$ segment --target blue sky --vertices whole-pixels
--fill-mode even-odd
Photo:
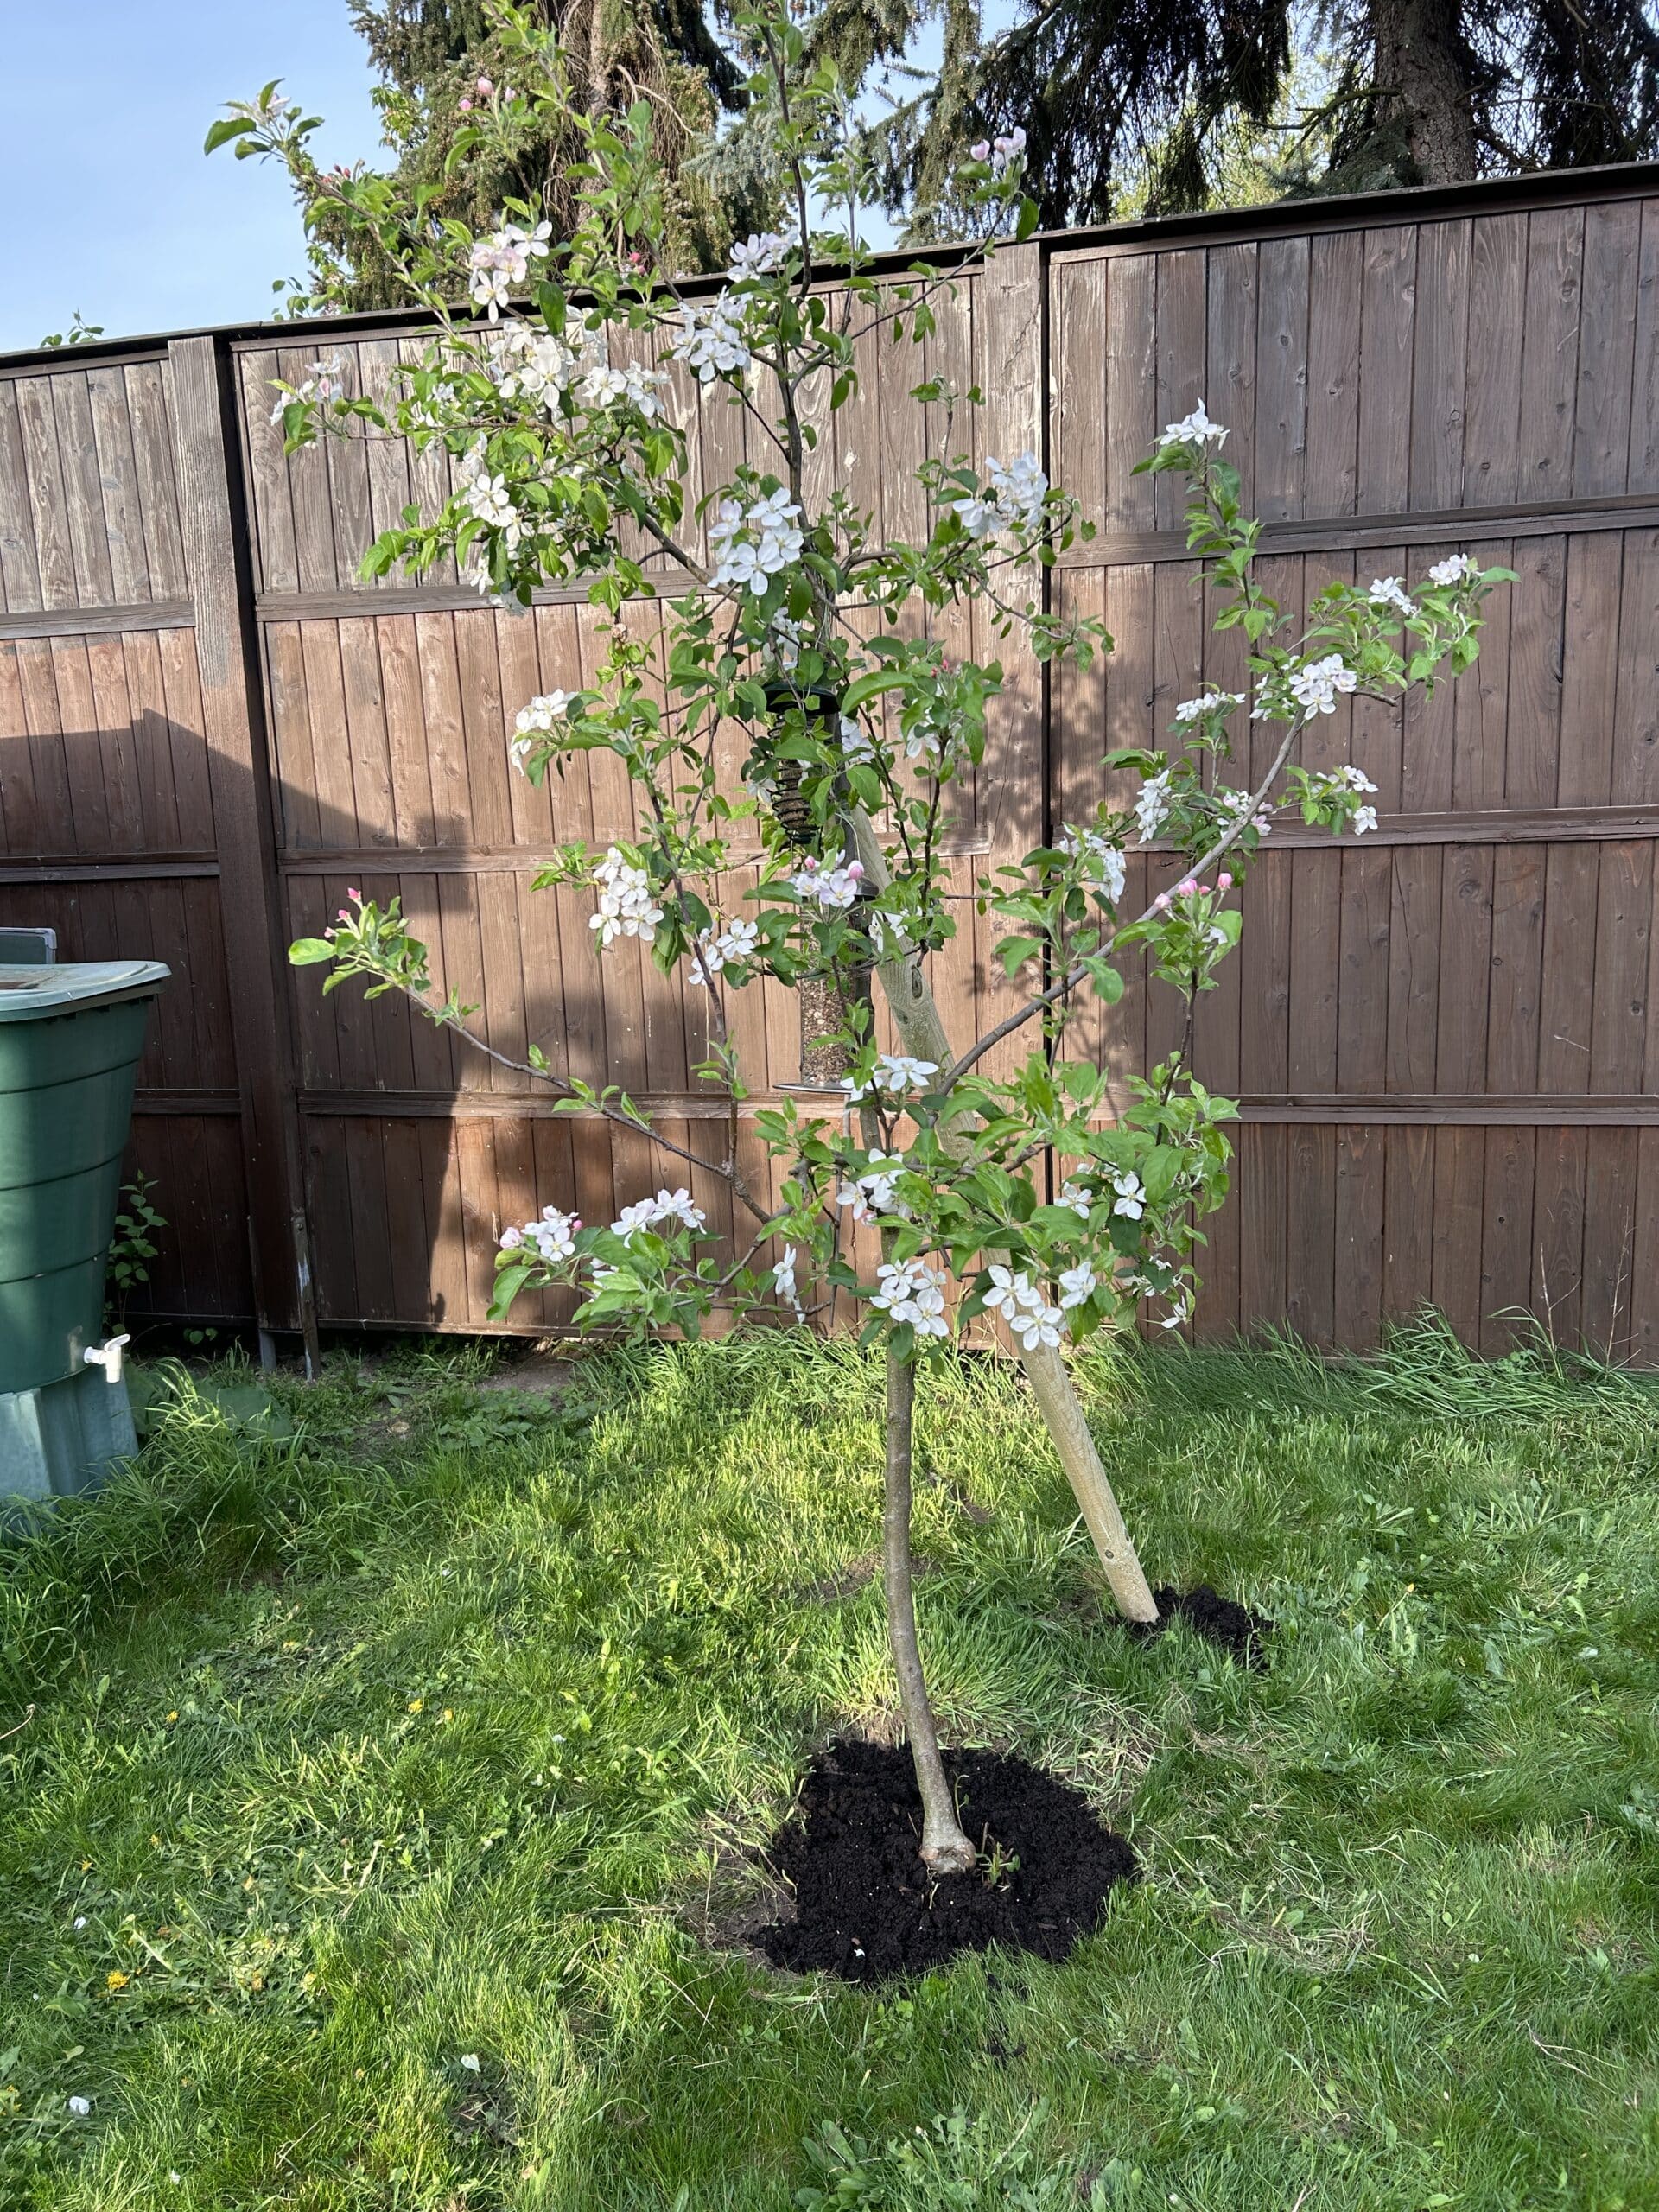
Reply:
[[[324,163],[380,156],[365,51],[340,0],[0,0],[0,351],[35,346],[47,333],[66,330],[75,310],[113,336],[263,319],[272,309],[272,281],[302,270],[303,233],[283,172],[273,164],[201,153],[204,134],[227,99],[249,96],[273,77],[326,123],[312,146]],[[938,31],[930,25],[913,55],[923,67],[937,67]],[[1009,0],[988,0],[986,22],[997,27],[1013,13]]]
[[[342,0],[0,0],[0,350],[35,345],[47,332],[65,329],[75,308],[114,335],[261,318],[270,310],[272,279],[297,271],[302,264],[302,231],[283,175],[270,165],[202,155],[202,138],[222,104],[279,75],[327,125],[313,144],[326,161],[374,156],[379,139],[364,50]]]

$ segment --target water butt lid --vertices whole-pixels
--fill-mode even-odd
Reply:
[[[0,964],[0,1022],[20,1021],[74,1012],[155,995],[169,978],[170,969],[161,962],[143,960],[80,963],[48,966]]]

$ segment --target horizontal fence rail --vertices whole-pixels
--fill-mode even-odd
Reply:
[[[959,931],[931,963],[948,1027],[967,1035],[1009,1004],[974,883],[1109,793],[1108,749],[1154,742],[1198,677],[1242,689],[1239,639],[1207,633],[1173,484],[1131,473],[1160,426],[1204,396],[1261,516],[1262,582],[1294,610],[1331,577],[1414,576],[1453,550],[1515,568],[1470,677],[1402,711],[1348,703],[1308,739],[1311,766],[1354,759],[1377,784],[1378,830],[1361,842],[1280,826],[1247,883],[1244,944],[1196,1015],[1198,1074],[1239,1104],[1234,1196],[1209,1228],[1199,1333],[1288,1324],[1318,1344],[1360,1346],[1427,1300],[1489,1351],[1529,1317],[1614,1357],[1659,1362],[1659,171],[1634,168],[1061,233],[1001,252],[942,307],[927,372],[985,390],[979,457],[1032,448],[1101,527],[1052,574],[1054,602],[1104,620],[1116,649],[1084,676],[1011,656],[989,753],[945,842]],[[582,591],[548,590],[522,615],[494,610],[442,563],[420,582],[359,577],[362,550],[412,500],[430,512],[448,492],[447,463],[388,437],[284,455],[268,387],[336,346],[360,390],[379,391],[423,342],[419,320],[378,315],[182,336],[0,360],[0,922],[53,925],[66,957],[154,955],[173,969],[139,1080],[132,1148],[168,1218],[148,1310],[201,1322],[483,1329],[499,1229],[552,1201],[606,1218],[663,1169],[646,1139],[551,1104],[387,999],[370,1007],[285,965],[287,940],[319,931],[351,887],[402,899],[440,984],[476,1001],[494,1045],[649,1101],[671,1139],[712,1163],[724,1114],[696,1086],[706,1011],[628,944],[595,963],[583,898],[530,883],[562,838],[629,833],[632,796],[616,763],[590,755],[552,791],[508,774],[507,730],[531,692],[582,685],[602,648]],[[922,528],[921,437],[904,363],[871,341],[856,401],[832,421],[817,460],[893,530]],[[1123,1086],[1178,1041],[1181,1008],[1143,973],[1066,1039]],[[760,1080],[739,1124],[751,1179],[765,1181],[753,1111],[796,1065],[793,1007],[770,983],[737,1001],[741,1047]],[[713,484],[742,457],[735,417],[686,393],[697,468]],[[1131,856],[1131,898],[1173,880],[1173,857],[1156,846]],[[569,1308],[549,1295],[513,1325],[556,1329]],[[691,1170],[697,1197],[719,1220],[724,1186]],[[649,637],[660,606],[642,599],[626,615]]]

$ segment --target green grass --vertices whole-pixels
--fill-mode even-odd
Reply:
[[[814,2188],[837,2206],[1351,2212],[1659,2207],[1659,1400],[1640,1383],[1528,1355],[1483,1369],[1429,1328],[1370,1365],[1330,1370],[1294,1350],[1096,1359],[1084,1370],[1090,1408],[1155,1579],[1215,1580],[1281,1623],[1270,1671],[1243,1675],[1179,1629],[1143,1649],[1106,1619],[1064,1485],[1017,1381],[982,1364],[925,1386],[918,1531],[923,1633],[950,1735],[1015,1747],[1079,1779],[1141,1853],[1148,1878],[1061,1968],[1000,1956],[883,1993],[769,1978],[694,1931],[745,1885],[739,1851],[778,1819],[815,1738],[890,1713],[877,1591],[848,1571],[877,1541],[879,1373],[853,1351],[769,1339],[588,1362],[557,1406],[476,1391],[482,1355],[407,1353],[283,1395],[298,1434],[262,1438],[185,1385],[165,1398],[137,1469],[0,1561],[0,2206],[7,2212],[276,2207],[485,2212],[485,2208],[785,2208]]]

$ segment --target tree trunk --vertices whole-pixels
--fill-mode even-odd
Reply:
[[[1378,93],[1378,118],[1399,128],[1412,162],[1424,184],[1446,184],[1474,178],[1478,166],[1470,53],[1462,29],[1459,0],[1371,0],[1375,82]]]
[[[931,1870],[941,1874],[969,1872],[976,1862],[976,1853],[957,1821],[953,1796],[940,1759],[936,1727],[920,1658],[913,1603],[911,1548],[914,1370],[888,1351],[887,1357],[885,1498],[883,1529],[884,1587],[889,1633],[902,1712],[925,1813],[920,1856]]]
[[[1058,1350],[1039,1348],[1019,1355],[1090,1535],[1114,1600],[1125,1618],[1139,1622],[1157,1621],[1157,1607],[1081,1408],[1069,1371]],[[906,1052],[946,1069],[955,1058],[919,959],[902,958],[879,964],[876,970]],[[868,814],[861,808],[853,813],[852,826],[866,880],[879,891],[889,881],[885,861]]]

